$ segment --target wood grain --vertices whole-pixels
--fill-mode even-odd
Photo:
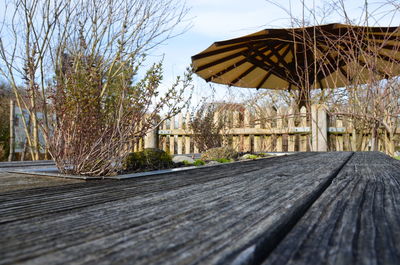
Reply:
[[[267,242],[279,242],[283,237],[327,187],[352,153],[305,153],[291,156],[238,163],[174,174],[121,181],[93,182],[67,185],[49,188],[41,188],[0,194],[0,264],[133,264],[207,264],[252,263],[263,257],[257,250]]]
[[[396,264],[400,264],[400,163],[384,154],[376,152],[357,152],[341,171],[330,186],[312,206],[288,235],[277,247],[263,264]]]

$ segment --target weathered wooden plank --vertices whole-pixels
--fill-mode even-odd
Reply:
[[[90,183],[60,187],[56,191],[46,188],[0,194],[0,218],[3,223],[0,227],[0,264],[19,262],[28,264],[76,264],[103,263],[126,264],[134,262],[138,264],[215,264],[228,263],[237,260],[251,260],[252,247],[260,242],[276,240],[280,234],[287,229],[288,224],[302,215],[304,210],[312,203],[330,182],[336,172],[351,153],[326,153],[322,154],[306,154],[224,165],[219,167],[201,169],[194,171],[154,177],[102,183]],[[106,202],[100,200],[108,195]],[[327,161],[323,165],[319,161]]]
[[[41,214],[67,210],[79,207],[84,207],[104,202],[113,199],[122,199],[139,194],[146,194],[147,192],[167,190],[193,184],[200,184],[212,180],[224,177],[228,177],[231,174],[238,174],[279,165],[283,165],[288,162],[293,162],[302,161],[316,155],[316,153],[303,154],[293,155],[289,157],[279,157],[267,159],[261,163],[257,161],[237,164],[229,164],[221,165],[216,168],[199,168],[195,171],[141,178],[140,180],[129,180],[129,185],[124,181],[120,181],[112,182],[112,187],[107,186],[108,182],[93,182],[77,185],[73,184],[49,189],[45,188],[5,193],[0,193],[0,223],[28,217],[36,216]],[[118,194],[111,192],[118,189]],[[76,198],[80,198],[79,203]],[[6,215],[11,213],[11,217]]]
[[[272,253],[264,264],[400,264],[400,163],[385,155],[377,152],[360,153],[360,152],[355,154],[334,180],[330,186],[314,204],[301,220]]]

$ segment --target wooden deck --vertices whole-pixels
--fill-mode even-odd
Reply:
[[[332,153],[304,153],[288,156],[230,164],[171,174],[118,181],[107,181],[76,183],[6,192],[0,192],[0,264],[400,264],[400,162],[380,153],[364,153],[336,152]]]

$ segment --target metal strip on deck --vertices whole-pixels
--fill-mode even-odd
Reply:
[[[386,249],[376,248],[368,258],[390,263],[397,260],[400,242],[399,208],[399,163],[381,154],[336,153],[305,153],[271,159],[259,160],[157,176],[146,177],[121,181],[99,181],[0,193],[0,264],[236,264],[279,264],[284,263],[317,264],[329,262],[338,264],[342,261],[364,261],[360,259],[345,259],[356,252],[359,256],[375,243],[383,244]],[[374,231],[372,236],[365,236],[366,231]],[[378,162],[374,164],[370,160],[376,158]]]

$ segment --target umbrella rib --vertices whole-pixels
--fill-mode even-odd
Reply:
[[[230,51],[233,49],[237,49],[245,47],[247,47],[247,44],[243,43],[238,45],[222,48],[220,49],[207,52],[202,52],[193,56],[192,55],[192,60],[196,60],[204,58],[210,56],[225,52]]]
[[[237,67],[238,67],[250,59],[249,58],[242,50],[242,55],[247,57],[233,64],[221,71],[217,73],[216,73],[209,77],[205,79],[206,81],[207,82],[208,82],[217,77],[221,76],[226,73],[232,70]],[[268,47],[264,47],[266,48],[262,49],[263,51],[268,49]]]
[[[329,62],[329,64],[324,64],[324,65],[328,70],[328,74],[326,75],[322,72],[320,71],[317,75],[317,79],[320,83],[321,81],[321,76],[322,74],[325,78],[329,76],[334,73],[337,69],[334,65],[335,65],[335,59],[333,58],[332,58],[331,54],[319,45],[316,45],[316,48],[323,53],[325,53],[327,58]],[[338,64],[339,64],[338,69],[339,67],[341,71],[345,71],[342,68],[345,62],[342,59],[338,58],[337,59],[339,59]],[[347,72],[346,75],[344,75],[347,79]],[[322,88],[321,84],[320,85]],[[341,73],[343,74],[343,72]]]
[[[289,66],[279,53],[276,51],[275,47],[271,46],[270,49],[271,51],[275,56],[281,64],[289,70],[290,67]],[[290,45],[287,45],[288,49],[286,51],[290,48]],[[286,57],[286,54],[285,55]]]
[[[399,43],[396,45],[384,44],[384,42],[374,42],[376,39],[367,38],[361,39],[353,37],[339,36],[335,36],[336,39],[334,40],[336,44],[343,45],[345,43],[349,44],[353,46],[355,42],[364,44],[364,46],[368,46],[368,45],[364,43],[374,43],[381,44],[379,47],[382,49],[387,49],[392,50],[399,49],[400,47]],[[400,36],[399,36],[394,39],[387,39],[383,38],[377,40],[381,41],[398,41],[400,40]],[[327,37],[325,36],[318,36],[316,40],[326,42]],[[343,43],[343,44],[337,43],[339,42]],[[333,39],[332,36],[331,39]]]
[[[216,78],[216,82],[225,82],[231,80],[228,85],[234,85],[243,79],[248,80],[251,72],[258,68],[264,70],[254,80],[259,80],[256,89],[266,85],[272,74],[292,86],[300,87],[295,84],[300,82],[303,74],[307,77],[311,85],[319,84],[322,89],[326,78],[334,75],[340,78],[342,74],[345,80],[350,81],[355,76],[350,72],[352,63],[363,68],[370,68],[380,75],[388,77],[384,72],[389,63],[400,64],[400,60],[391,53],[400,48],[400,27],[372,27],[354,26],[342,24],[329,24],[320,26],[283,29],[267,29],[245,36],[228,40],[216,42],[203,52],[191,57],[194,64],[200,65],[198,59],[205,59],[203,64],[194,69],[197,73],[201,71],[203,76],[212,75],[204,80],[208,82]],[[299,52],[294,53],[292,41],[297,41],[304,46]],[[375,56],[380,64],[375,65],[369,63],[370,56]],[[307,46],[315,43],[308,43],[310,39],[317,40],[315,51]],[[293,57],[291,62],[288,54],[293,51]],[[345,58],[346,54],[354,59],[350,61]],[[304,39],[304,31],[308,38]],[[313,66],[317,70],[311,71]],[[225,75],[230,77],[222,79]],[[315,33],[316,28],[319,33]],[[250,83],[254,84],[253,79]]]
[[[272,72],[274,74],[279,78],[288,82],[295,86],[296,86],[289,78],[285,76],[285,74],[280,73],[273,65],[270,69],[266,68],[265,64],[261,61],[261,62],[256,59],[252,59],[252,63],[265,70],[268,72]]]
[[[268,62],[272,67],[270,69],[266,68],[265,62],[264,64],[262,60],[261,62],[255,58],[250,58],[252,63],[257,65],[259,67],[267,71],[268,72],[272,71],[271,72],[280,78],[296,86],[289,78],[287,75],[287,74],[284,70],[283,72],[285,73],[280,73],[278,70],[280,67],[268,57],[263,54],[258,52],[259,51],[254,51],[257,55],[261,57],[264,61]]]
[[[257,86],[256,89],[262,88],[261,87],[267,80],[272,74],[272,72],[270,71],[268,72],[267,73],[261,81]]]
[[[284,61],[284,59],[286,56],[292,49],[290,45],[289,44],[286,50],[285,50],[281,56],[282,60],[282,61],[286,63],[287,67],[286,67],[289,72],[291,73],[292,77],[296,75],[296,70]],[[280,60],[279,56],[278,59],[279,60]]]
[[[242,43],[236,45],[223,48],[214,50],[212,51],[199,53],[199,54],[192,56],[192,60],[196,60],[211,56],[219,54],[225,52],[232,51],[233,49],[237,49],[245,47],[246,48],[248,47],[248,43]],[[276,41],[273,42],[276,43]]]
[[[243,54],[244,51],[240,51],[225,57],[219,59],[198,67],[198,68],[194,71],[199,72],[208,68],[224,62],[235,58],[236,57]],[[258,48],[258,45],[257,46]]]
[[[232,59],[233,59],[239,55],[241,55],[242,51],[235,53],[231,55],[217,60],[206,64],[198,67],[194,70],[197,72],[199,72],[206,69],[216,65]]]
[[[342,59],[344,58],[340,58],[340,53],[335,57],[337,58],[333,58],[331,54],[322,47],[319,45],[317,45],[317,47],[322,53],[326,53],[330,68],[329,73],[328,75],[325,75],[325,78],[329,76],[337,70],[339,70],[344,77],[348,80],[349,80],[348,77],[349,76],[346,70],[342,69],[344,68],[342,67],[346,65],[346,62]],[[338,65],[336,69],[334,65],[336,64],[335,62],[337,62],[337,66]],[[321,72],[317,75],[319,79],[320,77]]]
[[[226,73],[232,70],[237,67],[238,67],[247,61],[247,59],[245,58],[236,63],[213,75],[205,79],[206,81],[207,82],[208,82],[217,77],[221,76]]]
[[[255,69],[258,67],[254,65],[253,65],[249,68],[239,76],[232,81],[230,82],[229,83],[230,86],[233,85],[247,75]]]
[[[358,57],[356,59],[355,57],[355,61],[362,67],[367,67],[368,69],[368,65],[365,62],[361,61]],[[375,70],[386,79],[389,77],[388,74],[383,72],[378,69]],[[350,47],[345,46],[344,48],[343,46],[341,47],[347,51],[350,51]],[[371,50],[370,52],[363,50],[361,50],[369,54],[371,54]],[[378,53],[378,55],[382,55],[380,54]],[[368,49],[368,47],[365,48]],[[388,58],[390,58],[389,56]]]
[[[378,55],[381,59],[386,61],[388,62],[392,62],[398,64],[400,64],[400,60],[398,60],[394,58],[390,57],[386,55],[380,54],[382,53],[377,52],[376,55]],[[366,51],[368,54],[373,56],[374,55],[373,51]]]
[[[362,61],[358,58],[356,59],[358,64],[362,67],[369,68],[368,64]],[[383,76],[386,80],[389,77],[388,74],[383,72],[378,69],[375,69],[378,74]]]

